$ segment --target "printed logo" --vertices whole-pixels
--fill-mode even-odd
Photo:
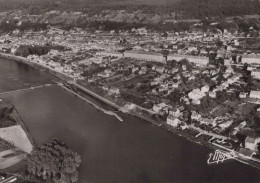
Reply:
[[[226,153],[219,151],[221,150],[217,150],[213,153],[215,154],[211,153],[210,152],[209,157],[207,161],[208,164],[215,164],[222,163],[227,160],[230,159],[234,159],[235,157],[235,155],[233,155],[230,153]]]

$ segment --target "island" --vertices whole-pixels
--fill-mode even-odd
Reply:
[[[32,183],[42,182],[69,183],[73,182],[74,183],[78,182],[78,169],[81,163],[81,159],[80,155],[73,151],[64,143],[60,140],[54,139],[48,143],[40,145],[36,145],[31,138],[15,106],[6,101],[0,99],[0,171],[0,179],[7,182],[12,181]]]

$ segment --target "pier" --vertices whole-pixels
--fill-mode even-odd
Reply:
[[[100,107],[94,103],[81,96],[77,93],[71,90],[66,87],[61,83],[58,83],[58,85],[62,87],[62,88],[78,97],[88,103],[94,106],[96,109],[100,110],[106,114],[113,116],[115,116],[119,121],[123,121],[123,120],[119,115],[112,111],[108,111]]]
[[[28,88],[15,90],[11,91],[4,92],[0,93],[0,95],[8,94],[15,93],[23,91],[27,91],[36,89],[46,87],[52,86],[52,84],[43,84],[45,85],[41,85]]]

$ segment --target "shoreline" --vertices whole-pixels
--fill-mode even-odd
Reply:
[[[0,53],[0,58],[8,59],[9,60],[14,61],[28,65],[34,68],[46,71],[54,76],[58,78],[62,81],[67,83],[68,84],[73,86],[82,91],[86,94],[99,100],[99,101],[104,103],[126,114],[134,116],[152,124],[164,129],[168,131],[169,132],[182,137],[190,141],[212,150],[221,150],[227,152],[224,146],[221,149],[221,145],[217,146],[205,140],[198,138],[195,137],[190,133],[186,131],[177,129],[170,126],[165,123],[164,124],[160,123],[155,120],[132,111],[126,111],[121,107],[109,100],[78,84],[74,82],[73,83],[73,78],[68,76],[63,73],[58,72],[55,70],[34,62],[31,62],[29,59],[13,55],[2,53]],[[245,157],[244,158],[242,154],[238,153],[237,152],[238,156],[233,159],[239,162],[250,166],[255,168],[260,169],[260,163],[256,164],[256,161],[249,159]],[[64,89],[68,90],[79,97],[84,100],[85,98],[71,89],[63,85]],[[96,104],[86,99],[88,103],[92,104],[94,107],[98,107],[100,110],[100,107]],[[102,112],[106,111],[103,108]]]

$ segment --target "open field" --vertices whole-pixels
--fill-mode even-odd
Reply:
[[[26,154],[22,153],[22,154],[17,152],[16,150],[6,150],[8,151],[4,151],[0,153],[0,169],[5,169],[14,165],[18,163],[26,158]]]
[[[0,138],[1,138],[12,143],[14,146],[23,151],[27,153],[29,153],[32,151],[33,147],[31,143],[23,129],[20,125],[18,125],[14,126],[5,128],[1,128],[0,131]]]

